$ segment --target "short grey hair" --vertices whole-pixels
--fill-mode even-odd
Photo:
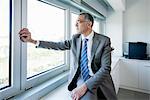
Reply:
[[[78,15],[84,15],[86,20],[93,22],[92,23],[91,27],[92,27],[94,23],[94,19],[92,15],[88,13],[81,13]]]

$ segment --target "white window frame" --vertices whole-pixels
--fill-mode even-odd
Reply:
[[[94,21],[97,21],[99,25],[99,32],[97,33],[100,33],[100,20],[96,18],[94,18]]]
[[[0,99],[8,98],[15,95],[19,94],[29,88],[37,86],[37,85],[42,83],[65,71],[69,70],[70,62],[70,55],[69,51],[66,51],[65,54],[65,66],[60,67],[56,67],[58,68],[46,72],[42,74],[36,76],[31,79],[28,80],[26,79],[27,75],[27,44],[20,41],[19,35],[18,33],[20,30],[21,29],[27,26],[27,0],[12,0],[12,22],[12,43],[12,65],[11,80],[12,84],[11,87],[6,88],[2,90],[0,90]],[[74,13],[80,14],[80,12],[81,10],[70,6],[58,1],[59,0],[39,0],[54,6],[65,10],[65,32],[65,36],[64,36],[66,40],[71,39],[70,26],[71,12]],[[104,22],[106,21],[101,21]]]
[[[47,80],[54,77],[55,76],[65,71],[69,70],[68,54],[69,53],[65,52],[65,65],[58,67],[43,73],[39,75],[32,77],[34,78],[26,79],[27,75],[27,66],[26,68],[27,64],[27,44],[25,43],[20,43],[22,44],[21,47],[21,74],[22,72],[21,79],[21,89],[27,89],[35,86],[41,83],[42,83]],[[22,28],[27,26],[27,0],[22,0]],[[62,9],[65,10],[65,24],[66,22],[66,17],[68,16],[66,16],[68,12],[67,9],[67,7],[66,6],[62,6],[62,4],[59,4],[60,3],[56,1],[52,3],[46,0],[41,2],[46,2],[46,3],[51,5]],[[64,34],[65,32],[64,36],[66,40],[68,38],[67,33],[68,35],[68,31],[66,27],[67,25],[66,23],[65,26],[65,30]],[[61,6],[57,6],[58,4]],[[54,5],[55,4],[57,5]]]
[[[104,19],[100,19],[96,17],[95,16],[94,20],[99,22],[99,32],[97,33],[101,34],[106,35],[106,30],[105,32],[106,28],[106,20]]]
[[[80,14],[80,10],[79,9],[71,8],[70,15],[70,38],[72,38],[73,33],[71,33],[71,24],[72,26],[71,21],[72,20],[71,17],[72,19],[71,13],[73,13],[79,15]]]
[[[12,0],[12,38],[11,36],[12,40],[11,43],[12,47],[11,56],[11,86],[0,91],[0,99],[8,98],[19,93],[20,91],[20,39],[17,33],[19,32],[21,25],[20,26],[21,20],[21,14],[20,16],[21,8],[21,1],[19,0]]]
[[[106,19],[104,20],[100,20],[100,30],[101,34],[107,35],[106,34]]]

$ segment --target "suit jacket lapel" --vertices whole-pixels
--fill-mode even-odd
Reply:
[[[97,33],[94,33],[93,42],[91,52],[91,61],[92,61],[95,53],[100,42],[100,40],[97,35]]]
[[[79,61],[80,52],[81,46],[81,34],[78,39],[77,37],[76,46],[77,44],[77,61]]]
[[[79,35],[76,39],[75,46],[76,44],[76,47],[72,49],[75,49],[77,62],[78,63],[76,67],[75,65],[72,72],[72,78],[73,80],[73,77],[75,77],[77,73],[78,75],[77,71],[79,66],[79,58],[80,54],[81,42],[81,35]],[[72,81],[72,80],[71,80],[71,81]]]

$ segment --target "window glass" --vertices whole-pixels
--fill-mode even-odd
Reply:
[[[93,29],[95,32],[99,33],[99,27],[100,29],[99,22],[95,20],[94,22]]]
[[[9,70],[10,72],[9,68],[10,70],[9,66],[9,62],[10,58],[9,58],[10,56],[9,51],[10,49],[9,50],[10,43],[9,45],[10,39],[9,40],[10,36],[9,38],[10,34],[10,16],[11,18],[10,13],[10,0],[0,0],[0,89],[5,87],[9,85]]]
[[[45,3],[37,0],[28,0],[27,20],[27,26],[29,29],[32,35],[33,39],[39,40],[52,41],[60,41],[64,40],[64,35],[65,23],[64,25],[65,10],[56,7]],[[37,48],[35,48],[35,45],[27,43],[27,77],[31,77],[32,76],[40,73],[54,68],[65,63],[64,60],[64,51],[57,51],[45,49]]]
[[[71,14],[71,35],[76,34],[77,33],[76,28],[76,23],[78,16],[78,14],[72,13]]]

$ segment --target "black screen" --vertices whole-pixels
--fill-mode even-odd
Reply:
[[[142,42],[129,42],[129,55],[128,55],[130,59],[146,59],[147,58],[146,53],[146,48],[147,44]]]

